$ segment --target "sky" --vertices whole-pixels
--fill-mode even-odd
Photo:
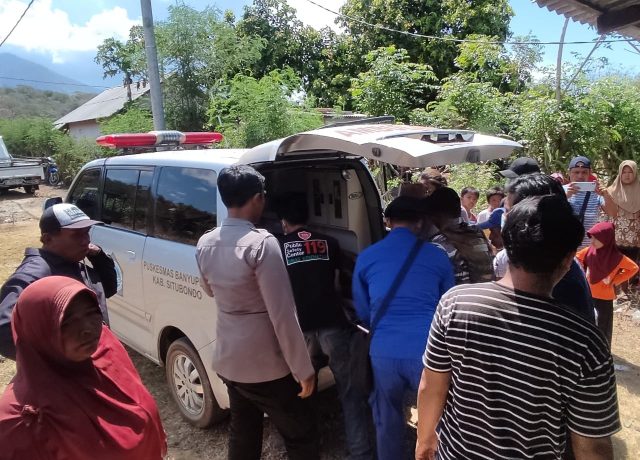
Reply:
[[[114,37],[125,40],[132,25],[141,23],[139,0],[36,0],[14,32],[0,49],[0,53],[8,52],[44,65],[58,72],[90,85],[97,85],[96,91],[102,87],[117,84],[117,80],[103,81],[101,68],[93,62],[97,47],[105,38]],[[558,41],[565,18],[538,6],[529,0],[509,0],[515,13],[510,26],[514,35],[532,34],[542,41]],[[640,55],[627,44],[611,44],[609,49],[602,47],[594,53],[594,57],[607,57],[612,69],[631,74],[640,74]],[[298,11],[298,17],[305,23],[317,28],[328,25],[337,29],[334,23],[335,16],[305,0],[287,0]],[[0,41],[4,38],[27,6],[28,0],[0,0]],[[230,9],[240,16],[245,5],[250,4],[251,0],[181,0],[196,9],[203,9],[210,4],[221,10]],[[596,31],[587,26],[570,21],[565,41],[593,41],[598,35]],[[167,17],[167,8],[176,0],[152,0],[154,19],[161,20]],[[591,51],[592,45],[565,45],[565,59],[579,61],[572,53],[576,52],[585,56]],[[557,45],[545,46],[544,65],[555,65]],[[333,12],[338,10],[345,0],[317,0]]]

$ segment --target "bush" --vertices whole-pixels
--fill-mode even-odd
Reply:
[[[291,99],[294,93],[300,86],[300,80],[288,69],[284,71],[273,71],[260,79],[239,74],[233,79],[227,92],[217,94],[213,99],[208,113],[211,125],[221,130],[225,137],[222,147],[253,147],[262,143],[322,126],[322,116],[311,109],[294,103]]]
[[[65,135],[64,135],[57,140],[56,147],[56,152],[53,156],[57,164],[61,180],[66,184],[70,184],[73,179],[84,164],[95,159],[107,156],[104,149],[96,145],[94,141],[87,139],[81,139],[77,140]]]
[[[87,162],[100,157],[108,156],[108,153],[96,145],[94,141],[86,140],[76,140],[53,128],[52,121],[44,118],[20,118],[16,119],[0,119],[0,133],[11,155],[15,157],[53,157],[57,163],[61,180],[68,184],[72,181],[79,169]]]
[[[146,108],[135,105],[137,101],[133,101],[126,110],[109,118],[99,120],[100,130],[102,134],[127,133],[145,133],[153,130],[153,120],[151,112]]]
[[[55,153],[56,142],[65,135],[54,129],[51,120],[44,118],[17,118],[15,119],[0,119],[0,133],[11,155],[15,157],[32,157],[49,156]]]

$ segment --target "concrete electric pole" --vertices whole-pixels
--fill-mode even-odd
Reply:
[[[154,130],[164,130],[165,126],[162,91],[159,73],[156,44],[154,32],[153,15],[152,13],[151,0],[140,0],[145,44],[145,48],[147,61],[147,69],[149,78],[151,102]]]

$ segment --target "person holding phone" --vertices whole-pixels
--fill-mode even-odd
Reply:
[[[570,183],[564,186],[567,198],[575,214],[582,223],[586,231],[598,222],[600,211],[604,210],[605,202],[603,195],[603,190],[598,182],[589,180],[592,173],[591,166],[591,162],[586,156],[577,156],[570,161],[568,170]],[[585,235],[579,249],[589,246],[591,240]]]

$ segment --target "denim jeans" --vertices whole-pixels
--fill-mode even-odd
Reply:
[[[374,390],[370,398],[376,432],[378,460],[402,460],[413,457],[407,450],[407,421],[405,413],[408,399],[415,403],[423,365],[420,359],[399,359],[371,356],[374,381]]]
[[[371,421],[371,412],[367,401],[369,395],[358,390],[357,386],[353,384],[351,377],[351,341],[354,335],[354,330],[350,327],[334,327],[307,331],[304,334],[312,361],[317,370],[323,365],[321,354],[328,356],[328,364],[336,381],[336,386],[343,411],[346,441],[350,460],[369,460],[374,458],[374,441],[370,431]]]

